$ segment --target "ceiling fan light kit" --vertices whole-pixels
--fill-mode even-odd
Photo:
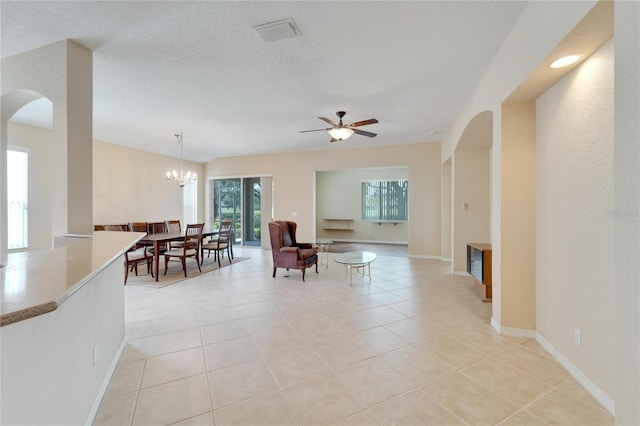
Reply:
[[[343,127],[339,128],[332,128],[328,130],[328,132],[332,138],[338,141],[340,141],[348,138],[354,134],[354,131],[351,129],[346,127]]]
[[[372,138],[378,135],[375,133],[361,130],[356,127],[378,123],[377,119],[373,119],[364,120],[348,124],[343,124],[342,118],[346,115],[346,111],[339,111],[335,113],[339,118],[339,123],[336,123],[325,117],[317,117],[321,120],[331,125],[333,127],[322,129],[309,130],[299,131],[303,133],[321,131],[327,131],[331,137],[330,142],[340,141],[348,138],[355,134],[356,134]]]

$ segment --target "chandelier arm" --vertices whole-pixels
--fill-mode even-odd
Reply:
[[[181,163],[180,170],[180,175],[175,171],[171,172],[167,172],[166,177],[168,181],[172,181],[178,184],[179,187],[184,187],[187,182],[197,179],[197,174],[188,171],[185,176],[183,164],[184,166],[183,148],[182,133],[175,135],[180,146]]]

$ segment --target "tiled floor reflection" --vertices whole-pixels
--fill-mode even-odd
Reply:
[[[306,283],[302,283],[300,271],[278,270],[277,278],[272,278],[271,253],[255,248],[237,249],[237,254],[251,259],[159,289],[132,285],[126,287],[126,347],[96,417],[94,425],[342,425],[613,425],[614,419],[575,380],[534,341],[498,335],[489,325],[491,306],[483,303],[471,289],[470,279],[448,274],[449,264],[434,260],[381,256],[371,265],[371,281],[361,274],[354,276],[353,286],[348,286],[344,268],[330,260],[329,268],[321,267],[318,274],[308,269]]]

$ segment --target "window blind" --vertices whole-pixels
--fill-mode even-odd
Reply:
[[[362,219],[366,221],[404,221],[408,220],[408,180],[368,180],[362,182]]]

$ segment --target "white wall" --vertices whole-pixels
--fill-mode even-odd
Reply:
[[[165,172],[180,167],[180,159],[173,158],[94,140],[93,145],[93,224],[118,224],[136,221],[145,221],[152,222],[183,218],[183,190],[175,184],[166,181]],[[52,172],[53,164],[50,160],[54,148],[52,142],[52,130],[17,123],[9,122],[9,140],[10,144],[28,147],[30,151],[30,172],[29,181],[30,215],[29,219],[30,233],[30,248],[52,248],[51,200]],[[204,196],[205,184],[203,164],[184,161],[184,168],[198,173],[198,221],[204,221]]]
[[[640,32],[640,2],[615,2],[615,168],[614,173],[615,201],[614,210],[620,214],[613,218],[615,241],[614,251],[615,263],[615,321],[616,339],[615,357],[617,385],[615,394],[616,410],[616,423],[623,425],[640,424],[640,339],[640,134]]]
[[[613,218],[606,213],[613,207],[613,62],[614,46],[611,40],[585,62],[549,89],[536,103],[537,193],[536,226],[537,332],[609,396],[615,395],[614,321],[613,288],[614,276],[613,263]],[[573,344],[574,328],[582,331],[582,348]]]
[[[401,168],[377,168],[319,171],[316,175],[316,237],[321,238],[327,238],[338,241],[361,241],[395,243],[408,243],[408,223],[402,223],[395,225],[390,223],[380,225],[362,220],[362,210],[361,187],[362,181],[372,179],[389,180],[408,179],[408,170],[405,166]],[[328,218],[354,219],[350,224],[352,231],[337,231],[324,229],[330,224],[324,219]]]
[[[482,151],[464,151],[455,153],[453,159],[453,192],[452,196],[453,226],[452,268],[454,272],[466,272],[466,248],[468,243],[491,243],[490,224],[490,163],[489,150]],[[467,210],[463,210],[463,203],[467,206]]]
[[[452,169],[451,160],[442,165],[441,178],[442,185],[441,202],[441,256],[443,260],[451,260],[452,256],[452,182]]]
[[[26,148],[29,155],[28,190],[28,240],[29,250],[44,249],[51,249],[53,245],[52,220],[52,188],[53,164],[51,160],[54,148],[51,131],[10,121],[8,125],[8,138],[9,144]]]
[[[493,291],[493,295],[500,294],[500,299],[493,304],[500,303],[501,320],[500,325],[512,333],[531,333],[536,327],[535,313],[536,309],[536,184],[536,118],[534,100],[525,102],[506,102],[502,104],[501,166],[498,170],[500,174],[500,191],[501,195],[500,212],[501,219],[500,266],[501,285]],[[494,273],[497,268],[494,263]]]
[[[492,204],[493,283],[494,291],[492,323],[500,331],[503,320],[501,306],[510,304],[509,300],[501,301],[502,237],[503,220],[500,209],[503,202],[501,169],[503,160],[502,133],[503,126],[500,105],[519,89],[535,71],[544,71],[552,54],[561,52],[557,48],[571,48],[564,40],[585,17],[588,21],[595,10],[605,19],[597,24],[596,33],[609,23],[606,17],[607,2],[582,1],[578,2],[530,2],[471,96],[442,141],[442,162],[446,161],[454,152],[469,122],[480,112],[489,110],[494,112]],[[560,360],[573,369],[574,374],[610,410],[614,410],[614,404],[611,398],[615,396],[615,412],[624,414],[620,424],[640,424],[640,408],[637,402],[640,395],[640,285],[640,227],[637,220],[630,223],[616,219],[615,259],[609,258],[609,272],[615,263],[616,313],[609,312],[609,324],[615,327],[603,336],[599,328],[589,329],[591,345],[601,347],[588,357],[601,357],[603,352],[608,350],[607,360],[599,365],[584,359],[584,344],[579,357],[574,348],[567,352],[564,343],[557,353]],[[616,39],[616,143],[621,161],[616,160],[616,206],[639,208],[638,175],[640,131],[638,121],[640,100],[640,7],[637,2],[616,1],[615,5],[615,38],[624,37],[624,47],[619,47]],[[579,311],[586,314],[586,305],[592,305],[598,296],[585,296],[585,289],[579,288],[567,310],[575,309],[575,304],[579,305]],[[594,306],[588,318],[579,318],[589,323],[585,327],[592,327],[593,323],[602,319],[603,307]],[[537,302],[536,316],[559,309],[558,303],[547,305],[547,300]],[[565,240],[559,247],[551,247],[557,254],[565,243],[575,243],[575,238],[567,235],[566,230],[560,230],[554,241]],[[553,278],[556,285],[573,278],[572,271]],[[570,328],[571,336],[564,335],[559,339],[572,341],[573,328],[561,322],[564,334]],[[614,343],[611,337],[616,331],[618,338]],[[574,127],[581,133],[581,121]],[[618,120],[625,122],[618,130]],[[581,43],[573,37],[574,46]],[[590,201],[591,195],[579,201]],[[582,117],[584,122],[593,117]],[[542,343],[544,335],[538,334]],[[604,303],[611,303],[605,297]]]
[[[122,284],[124,279],[123,258],[119,257],[94,277],[55,310],[50,313],[2,327],[1,399],[0,423],[4,425],[80,425],[90,421],[96,407],[96,400],[106,388],[105,378],[108,379],[124,337],[124,290]],[[96,344],[98,355],[94,365],[94,348]]]
[[[175,169],[179,169],[180,163],[179,159],[164,156],[94,140],[93,170],[94,174],[93,197],[94,224],[117,224],[138,221],[156,222],[171,219],[183,219],[183,190],[174,183],[166,182],[165,172]],[[204,221],[204,168],[202,164],[184,161],[184,171],[189,170],[198,173],[198,221]]]
[[[483,111],[493,111],[494,122],[498,120],[499,106],[529,75],[569,33],[594,6],[598,0],[586,0],[582,1],[537,1],[529,2],[504,43],[496,55],[471,96],[442,140],[441,160],[443,162],[452,156],[456,149],[462,135],[473,118]],[[500,128],[494,127],[494,150],[499,140]]]
[[[206,165],[206,177],[231,176],[256,176],[273,175],[274,189],[274,215],[277,220],[291,220],[298,223],[298,240],[309,241],[315,232],[315,175],[317,170],[343,169],[353,168],[408,167],[410,184],[409,193],[409,215],[411,219],[408,225],[409,254],[415,256],[440,256],[440,143],[425,143],[423,144],[397,145],[388,147],[354,148],[333,149],[311,152],[295,152],[215,159]],[[294,217],[293,212],[299,213]]]
[[[442,140],[441,161],[443,162],[451,158],[469,124],[478,114],[488,111],[493,111],[493,142],[491,151],[493,175],[491,197],[491,237],[493,256],[493,303],[492,322],[499,328],[502,320],[501,305],[501,270],[502,266],[501,253],[501,206],[502,200],[500,175],[502,156],[501,138],[502,124],[500,106],[549,55],[597,3],[597,0],[575,2],[529,2],[465,105],[461,110]],[[545,28],[541,33],[540,28]]]
[[[50,178],[52,185],[52,213],[49,219],[52,223],[52,231],[55,236],[65,233],[91,233],[92,205],[91,201],[92,179],[91,161],[92,155],[92,106],[93,83],[92,52],[68,39],[2,59],[1,85],[2,115],[0,154],[4,171],[5,153],[7,143],[6,122],[15,111],[30,101],[45,96],[53,102],[53,143],[55,148],[50,159],[54,166]],[[4,208],[0,217],[0,250],[5,251],[7,246],[6,231],[6,214]],[[0,199],[6,200],[6,180],[3,176],[0,180]]]

